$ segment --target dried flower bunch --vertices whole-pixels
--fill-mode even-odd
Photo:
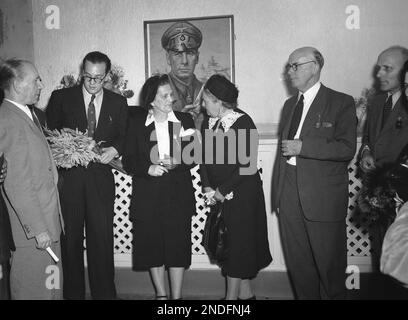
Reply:
[[[69,169],[73,167],[82,166],[87,167],[90,162],[96,162],[100,160],[100,155],[98,151],[96,142],[92,138],[87,136],[87,132],[83,133],[77,130],[73,130],[68,128],[64,128],[59,131],[55,129],[55,130],[44,129],[45,134],[50,146],[51,151],[57,167],[60,168]]]

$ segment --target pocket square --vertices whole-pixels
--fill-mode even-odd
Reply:
[[[322,122],[322,127],[324,128],[328,128],[333,127],[333,124],[330,122]]]
[[[182,127],[180,131],[179,137],[184,137],[193,135],[196,131],[195,129],[190,128],[186,130],[185,131],[183,127]]]

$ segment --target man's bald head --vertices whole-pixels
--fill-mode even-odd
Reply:
[[[381,53],[378,58],[377,65],[377,71],[376,75],[379,80],[380,87],[382,91],[387,92],[394,92],[399,90],[401,85],[400,80],[400,73],[402,68],[404,64],[408,59],[408,49],[400,46],[392,46]]]
[[[303,47],[297,49],[291,53],[288,60],[287,71],[288,76],[291,82],[292,86],[302,92],[306,91],[319,81],[320,77],[320,73],[322,68],[324,64],[324,59],[322,55],[316,48],[310,47]]]

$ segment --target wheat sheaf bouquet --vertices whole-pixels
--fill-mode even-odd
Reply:
[[[90,137],[88,137],[87,132],[82,132],[78,130],[74,130],[69,128],[64,128],[60,130],[51,130],[45,127],[44,131],[47,140],[50,146],[51,152],[57,167],[67,169],[80,166],[87,167],[92,162],[100,162],[102,151],[100,145],[101,142],[97,143]],[[126,173],[123,168],[120,159],[114,159],[108,164],[113,168],[123,173]]]

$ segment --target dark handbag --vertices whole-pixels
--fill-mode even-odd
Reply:
[[[224,220],[223,215],[223,204],[218,202],[217,204],[211,207],[211,210],[207,218],[204,229],[203,241],[203,245],[207,252],[211,260],[221,263],[226,260],[228,253],[227,232],[227,227]]]

